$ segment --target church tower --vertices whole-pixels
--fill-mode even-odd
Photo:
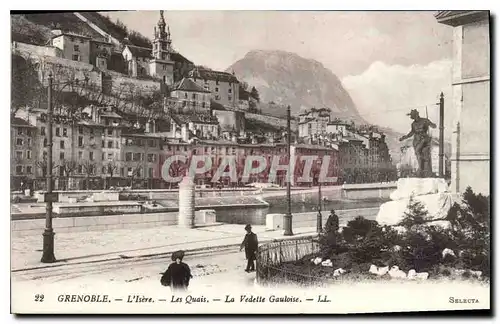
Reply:
[[[150,72],[152,76],[160,78],[166,85],[173,85],[173,69],[174,63],[171,59],[171,53],[172,53],[170,32],[169,28],[166,24],[164,17],[164,11],[160,10],[160,18],[154,30],[154,36],[152,54],[153,58],[150,62]]]

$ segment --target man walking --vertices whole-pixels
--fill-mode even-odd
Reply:
[[[243,241],[240,246],[240,250],[241,252],[244,246],[247,260],[247,265],[245,271],[248,272],[255,271],[255,265],[256,255],[258,247],[258,243],[257,234],[253,233],[250,223],[244,227],[247,233]]]

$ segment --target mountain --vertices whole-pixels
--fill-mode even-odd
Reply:
[[[293,114],[298,114],[301,109],[314,107],[318,108],[327,107],[332,110],[332,117],[337,117],[343,119],[353,120],[357,123],[366,123],[360,116],[350,95],[343,87],[341,82],[336,75],[326,68],[320,62],[310,59],[304,58],[294,53],[279,51],[254,50],[249,52],[241,59],[236,62],[227,69],[228,73],[234,71],[238,79],[248,83],[250,88],[254,86],[259,91],[262,111],[281,116],[286,115],[283,106],[290,105]]]

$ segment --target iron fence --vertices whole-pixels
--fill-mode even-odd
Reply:
[[[298,272],[281,266],[285,263],[298,261],[308,255],[314,254],[320,252],[320,247],[318,241],[318,235],[297,238],[278,240],[259,246],[257,254],[256,269],[256,277],[259,284],[287,282],[293,282],[303,284],[309,284],[316,281],[323,279],[313,275],[309,272]]]

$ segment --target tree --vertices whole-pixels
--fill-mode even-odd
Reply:
[[[38,76],[34,62],[29,58],[25,58],[16,54],[12,54],[11,57],[12,68],[11,73],[11,115],[15,115],[15,114],[19,108],[28,106],[34,102],[40,95],[43,92],[44,88],[38,78]]]
[[[251,97],[253,98],[258,102],[260,102],[260,99],[258,90],[254,87],[252,87],[250,94]]]
[[[72,184],[72,178],[73,172],[77,169],[78,165],[77,161],[71,160],[63,160],[59,166],[60,170],[62,170],[63,175],[68,178],[68,188],[66,189],[72,189],[73,185]]]
[[[400,224],[402,226],[408,231],[417,227],[422,224],[427,220],[428,216],[428,212],[423,204],[419,201],[415,200],[413,196],[410,196],[409,202],[402,221]]]
[[[96,167],[95,163],[92,162],[88,160],[85,160],[82,164],[83,169],[85,174],[86,174],[86,186],[87,190],[90,190],[90,177],[95,174],[95,167]]]
[[[118,169],[119,165],[112,161],[110,161],[104,166],[107,176],[107,180],[105,185],[105,189],[109,188],[111,179],[112,179],[114,174]]]

